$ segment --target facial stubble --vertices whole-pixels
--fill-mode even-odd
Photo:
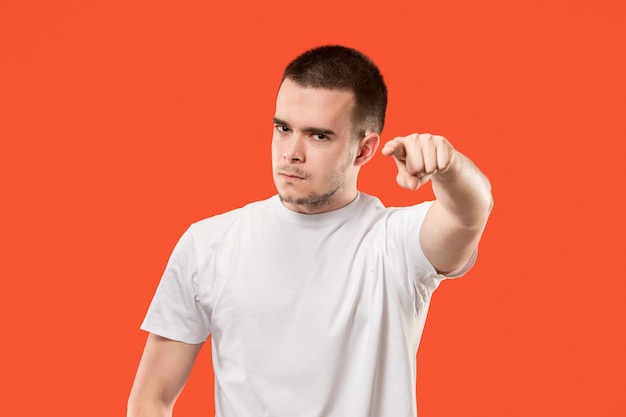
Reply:
[[[319,193],[314,191],[310,192],[307,196],[299,198],[289,198],[279,193],[279,197],[283,203],[291,204],[302,207],[307,207],[308,211],[318,211],[324,207],[330,205],[334,196],[346,185],[346,173],[351,165],[354,163],[354,154],[352,150],[350,150],[342,165],[334,173],[331,179],[329,188],[324,193]]]

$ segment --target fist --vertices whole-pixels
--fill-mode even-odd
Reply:
[[[397,137],[386,143],[382,150],[383,155],[392,156],[398,168],[397,183],[405,189],[415,190],[430,180],[433,175],[442,175],[448,171],[454,160],[455,152],[453,147],[447,139],[442,136],[427,134],[413,134],[403,137]]]

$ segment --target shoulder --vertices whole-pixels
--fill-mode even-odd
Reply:
[[[435,200],[428,200],[409,206],[388,206],[384,205],[378,197],[374,196],[361,192],[359,197],[362,203],[362,208],[372,208],[380,210],[384,210],[387,212],[413,212],[411,213],[426,211],[428,210],[434,201]]]
[[[194,230],[201,231],[201,230],[235,222],[246,216],[262,215],[264,213],[271,210],[272,202],[275,197],[271,197],[264,200],[252,202],[242,207],[237,208],[199,220],[191,225],[190,228]]]
[[[428,211],[434,202],[435,201],[425,201],[415,205],[402,207],[391,207],[387,208],[387,212],[389,216],[407,217],[407,219],[414,222],[417,221],[421,222],[425,217]]]
[[[361,192],[362,210],[376,212],[386,221],[407,221],[413,224],[422,222],[434,201],[428,200],[409,206],[386,206],[376,197],[362,193]]]
[[[222,237],[227,233],[231,232],[235,228],[239,228],[242,223],[256,219],[261,219],[273,211],[274,200],[278,197],[274,196],[267,199],[253,202],[241,207],[203,219],[191,224],[186,233],[191,235],[193,239],[199,242],[209,239]]]

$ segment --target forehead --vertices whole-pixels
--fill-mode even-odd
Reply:
[[[309,126],[330,127],[331,125],[335,128],[345,125],[350,129],[352,122],[352,114],[355,102],[354,95],[351,91],[345,90],[303,87],[289,79],[285,79],[281,85],[277,96],[275,117],[294,125],[299,124]]]

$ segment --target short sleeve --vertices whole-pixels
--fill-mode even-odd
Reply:
[[[415,287],[428,293],[434,290],[443,279],[459,277],[466,273],[473,265],[476,259],[476,251],[464,266],[445,275],[439,274],[424,254],[419,239],[420,230],[427,213],[433,202],[429,201],[414,206],[401,208],[391,208],[388,215],[387,223],[388,235],[387,239],[388,251],[394,255],[397,268],[402,274],[406,274]]]
[[[191,231],[187,230],[179,240],[172,253],[142,325],[141,329],[169,339],[191,344],[196,344],[204,342],[210,333],[210,317],[200,303],[197,289],[198,273],[194,241]]]

